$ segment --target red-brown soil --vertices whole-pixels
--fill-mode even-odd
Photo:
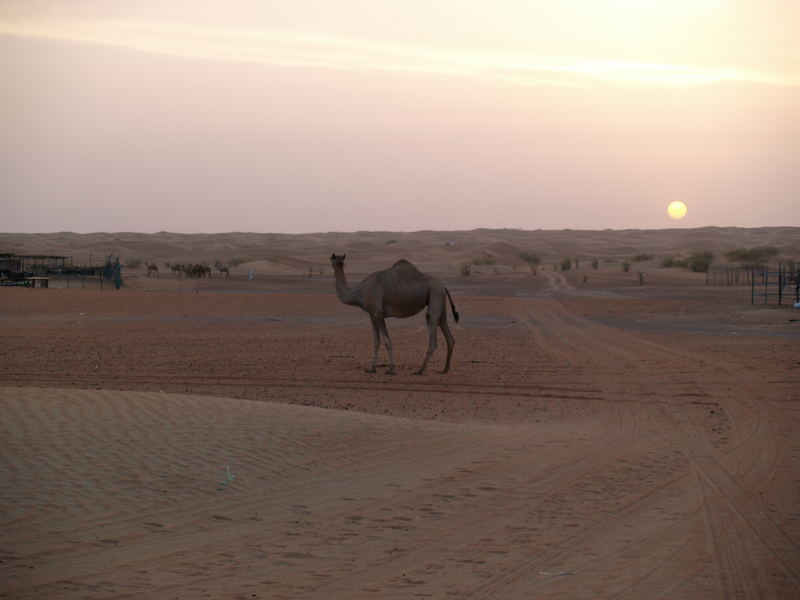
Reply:
[[[649,269],[643,287],[618,271],[556,273],[549,268],[538,275],[444,276],[461,316],[451,372],[442,375],[443,339],[426,375],[414,376],[426,346],[424,317],[390,321],[399,374],[364,374],[372,348],[367,314],[337,302],[331,277],[282,274],[192,281],[132,272],[122,289],[81,289],[77,282],[53,281],[50,289],[0,288],[0,405],[2,412],[0,591],[5,598],[787,598],[800,596],[800,435],[800,311],[751,305],[749,288],[706,288],[702,276],[679,270]]]

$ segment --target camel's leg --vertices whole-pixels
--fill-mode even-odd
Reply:
[[[454,338],[449,329],[446,312],[443,311],[438,324],[442,331],[447,343],[447,354],[445,367],[440,373],[446,373],[449,371],[451,359],[454,347]]]
[[[376,372],[377,363],[380,346],[381,338],[380,326],[378,320],[372,317],[371,321],[373,329],[373,357],[371,366],[364,371],[372,374]]]
[[[427,352],[422,364],[417,372],[414,373],[421,376],[424,372],[433,353],[437,347],[437,329],[438,323],[444,312],[444,306],[442,302],[432,302],[426,315],[426,320],[429,331],[429,344]]]
[[[380,330],[382,334],[384,339],[389,361],[389,368],[386,373],[389,374],[395,374],[395,363],[393,353],[393,347],[391,339],[389,335],[387,327],[384,319],[380,319],[379,322]]]

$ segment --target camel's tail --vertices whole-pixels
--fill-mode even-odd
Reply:
[[[450,295],[449,291],[445,288],[445,291],[449,300],[453,316],[455,322],[458,322],[460,317],[459,313],[457,312],[454,304]]]

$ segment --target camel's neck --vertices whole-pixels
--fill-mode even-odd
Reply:
[[[349,305],[358,305],[358,301],[359,297],[357,288],[352,288],[348,287],[347,280],[343,268],[337,265],[334,270],[336,285],[336,290],[337,296],[342,303]]]

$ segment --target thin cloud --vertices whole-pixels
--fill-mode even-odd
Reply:
[[[744,82],[792,86],[800,84],[800,77],[729,67],[702,67],[687,65],[609,60],[590,60],[534,57],[523,53],[462,51],[455,49],[432,48],[318,34],[287,34],[248,30],[163,24],[142,21],[98,20],[7,20],[0,23],[0,34],[120,47],[138,51],[178,57],[267,64],[277,66],[380,71],[397,71],[465,77],[497,83],[527,86],[587,86],[601,84],[632,85],[691,85],[724,82]]]

